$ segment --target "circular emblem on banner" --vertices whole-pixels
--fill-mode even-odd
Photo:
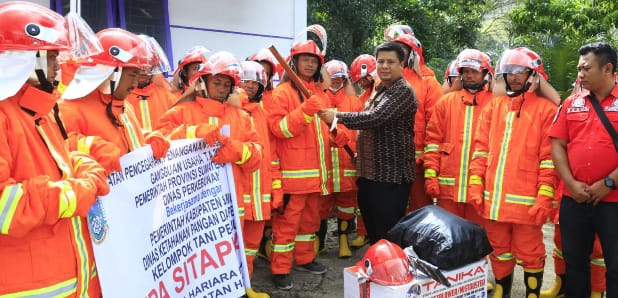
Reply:
[[[100,202],[97,198],[97,201],[93,205],[89,211],[88,216],[88,225],[93,241],[98,244],[104,241],[108,229],[107,222]]]
[[[414,298],[421,297],[421,285],[417,283],[415,283],[408,289],[407,294],[407,298]]]

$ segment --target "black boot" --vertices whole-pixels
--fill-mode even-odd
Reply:
[[[496,281],[496,289],[495,287],[493,298],[510,298],[510,295],[512,286],[513,278],[513,274],[511,274],[501,279],[497,280]]]
[[[316,253],[316,256],[320,254],[324,251],[326,250],[325,245],[325,240],[328,226],[328,222],[326,219],[322,220],[321,220],[319,229],[316,234],[317,234],[318,240],[319,242]]]
[[[539,297],[543,279],[543,268],[539,269],[524,269],[524,280],[526,288],[526,297],[535,297],[533,298]]]

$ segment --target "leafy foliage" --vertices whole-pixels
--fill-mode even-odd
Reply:
[[[438,74],[442,73],[448,63],[464,48],[475,48],[487,52],[495,61],[503,50],[519,46],[527,46],[541,55],[552,84],[563,96],[570,91],[572,82],[576,78],[577,50],[580,46],[592,41],[602,40],[615,44],[618,40],[618,31],[616,23],[618,16],[618,3],[614,0],[466,0],[450,1],[446,0],[308,0],[308,24],[319,23],[328,31],[328,43],[327,60],[336,58],[350,64],[355,57],[364,53],[373,53],[374,47],[384,41],[383,32],[388,25],[398,23],[410,25],[423,46],[426,63]]]

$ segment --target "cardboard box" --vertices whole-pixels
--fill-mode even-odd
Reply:
[[[441,271],[451,283],[451,287],[447,287],[435,281],[419,272],[409,284],[397,286],[386,286],[370,282],[359,284],[357,277],[357,271],[356,267],[349,267],[344,269],[344,298],[397,297],[415,298],[419,297],[440,298],[454,297],[476,297],[478,298],[487,297],[487,284],[488,266],[486,260],[481,260],[450,271]]]

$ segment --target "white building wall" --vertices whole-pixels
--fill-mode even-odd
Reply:
[[[239,60],[243,60],[247,57],[261,48],[265,48],[273,44],[285,58],[288,54],[294,40],[307,27],[307,5],[306,0],[272,0],[266,1],[244,0],[168,0],[170,31],[171,35],[172,55],[169,60],[174,69],[187,50],[196,45],[203,45],[213,51],[227,50],[236,55]],[[26,0],[49,8],[50,0]],[[1,4],[10,0],[0,0]],[[164,21],[163,15],[160,21]],[[298,38],[304,39],[302,35]]]
[[[169,2],[169,13],[173,56],[171,60],[174,67],[183,56],[186,50],[196,45],[203,45],[213,51],[226,50],[236,55],[239,60],[243,60],[259,49],[274,44],[284,57],[288,55],[297,32],[303,32],[306,26],[306,0],[279,0],[265,1],[243,0],[215,1],[191,0],[175,0]]]

